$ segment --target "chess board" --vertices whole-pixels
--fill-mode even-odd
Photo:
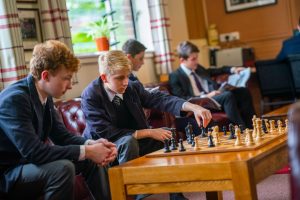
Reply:
[[[250,146],[247,146],[244,141],[245,141],[245,134],[242,134],[241,137],[242,145],[238,146],[234,146],[236,139],[227,139],[229,138],[229,134],[228,132],[226,136],[222,133],[220,133],[220,138],[221,144],[214,147],[208,147],[208,137],[202,138],[201,139],[198,135],[199,141],[199,149],[195,149],[189,144],[185,140],[183,143],[184,147],[186,151],[179,152],[180,147],[178,145],[177,150],[172,150],[171,152],[165,153],[163,149],[154,152],[146,155],[146,157],[164,157],[171,156],[190,155],[194,154],[211,153],[232,152],[239,151],[249,151],[258,149],[270,143],[275,140],[286,137],[287,133],[278,133],[274,132],[276,133],[270,134],[271,133],[264,134],[259,142],[255,142],[255,144]]]

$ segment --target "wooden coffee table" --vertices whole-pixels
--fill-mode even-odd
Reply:
[[[129,195],[142,194],[167,193],[174,192],[208,192],[228,190],[233,190],[235,195],[235,199],[242,200],[257,200],[256,184],[275,172],[277,170],[288,164],[287,136],[285,136],[273,141],[267,145],[255,150],[235,152],[212,153],[202,154],[186,155],[159,157],[141,157],[121,165],[109,169],[110,186],[113,200],[125,200]],[[218,192],[218,199],[222,199],[222,193]]]

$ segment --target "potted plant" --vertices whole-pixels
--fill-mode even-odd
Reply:
[[[118,27],[118,23],[114,22],[109,22],[107,16],[103,16],[100,20],[92,22],[91,21],[88,25],[90,30],[89,31],[88,35],[93,37],[92,38],[95,40],[98,52],[99,51],[105,51],[109,50],[109,40],[110,32]]]

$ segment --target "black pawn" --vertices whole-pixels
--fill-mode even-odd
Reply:
[[[235,136],[235,132],[234,125],[233,124],[229,124],[230,135],[228,139],[235,139],[236,137]]]
[[[223,125],[222,130],[224,134],[225,137],[227,134],[227,130],[225,125],[224,127]]]
[[[174,138],[171,138],[171,150],[177,150],[177,146]]]
[[[179,150],[181,152],[186,151],[186,150],[183,145],[183,140],[181,139],[179,139],[179,145],[180,143],[179,147],[180,145]]]
[[[169,147],[169,141],[170,140],[166,139],[164,141],[164,153],[168,153],[171,152],[171,151]]]
[[[214,144],[212,135],[209,135],[208,138],[208,147],[215,147],[215,144]]]
[[[206,132],[204,127],[201,127],[201,132],[200,137],[202,138],[207,137],[207,136],[205,132]]]

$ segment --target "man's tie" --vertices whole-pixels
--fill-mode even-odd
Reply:
[[[201,92],[205,92],[197,76],[193,71],[191,74],[193,77],[195,81],[197,87],[200,93]]]
[[[115,95],[112,101],[116,106],[120,106],[122,102],[122,100],[119,96]]]

